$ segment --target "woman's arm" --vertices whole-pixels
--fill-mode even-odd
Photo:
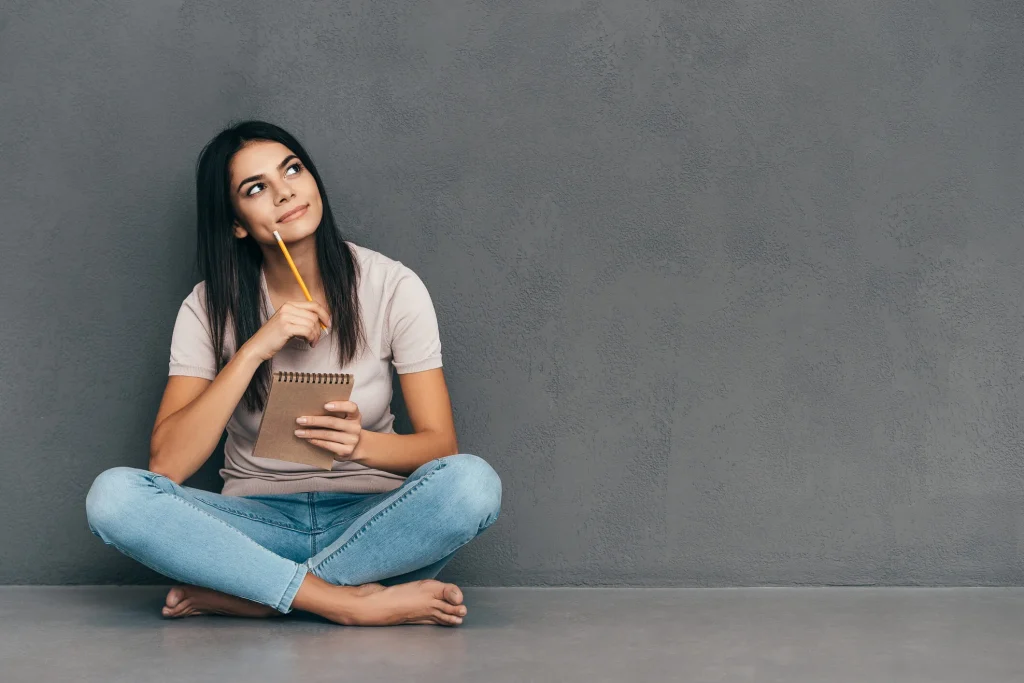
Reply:
[[[285,302],[261,328],[243,344],[212,381],[205,378],[175,375],[169,378],[151,436],[149,467],[151,471],[164,475],[180,484],[197,471],[213,452],[232,414],[262,362],[270,360],[292,337],[303,337],[314,347],[320,340],[320,324],[328,325],[330,318],[327,309],[318,302]],[[203,368],[213,365],[212,341],[207,337],[203,340],[206,348]],[[179,322],[193,320],[193,326],[202,320],[193,310],[191,318],[179,316]],[[183,337],[200,332],[181,327]]]
[[[354,461],[369,467],[401,475],[408,475],[428,461],[459,453],[450,399],[441,365],[441,348],[437,319],[429,293],[421,279],[409,267],[399,264],[397,274],[390,281],[393,288],[388,301],[384,339],[390,347],[392,363],[399,375],[402,392],[415,433],[408,435],[376,432],[361,429],[361,419],[349,414],[355,404],[351,402],[339,402],[335,409],[347,417],[323,416],[303,416],[306,420],[297,431],[299,436],[334,454],[337,460]]]
[[[197,471],[214,451],[230,418],[262,360],[244,344],[212,381],[204,378],[174,375],[169,377],[151,436],[149,469],[180,484]]]
[[[436,368],[427,371],[399,374],[403,397],[415,434],[406,435],[374,432],[364,429],[351,459],[367,466],[401,475],[409,475],[421,465],[431,460],[459,453],[450,399],[442,369]]]

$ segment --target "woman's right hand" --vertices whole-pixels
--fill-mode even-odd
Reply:
[[[330,328],[330,315],[326,308],[317,302],[295,301],[284,303],[274,314],[243,346],[248,347],[262,361],[270,360],[292,337],[300,337],[306,339],[314,348],[322,333],[320,323]]]

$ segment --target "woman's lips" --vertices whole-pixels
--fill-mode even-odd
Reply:
[[[277,221],[280,223],[290,222],[290,221],[300,217],[308,210],[308,203],[307,205],[288,213]]]

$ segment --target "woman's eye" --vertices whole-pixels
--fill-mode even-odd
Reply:
[[[298,168],[297,172],[301,171],[303,165],[299,162],[295,162],[285,170],[290,170],[293,168]],[[254,189],[263,185],[262,183],[256,183],[246,192],[247,196],[252,196]]]

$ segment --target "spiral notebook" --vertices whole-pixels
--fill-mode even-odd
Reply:
[[[294,431],[300,427],[296,422],[297,418],[304,415],[331,415],[323,406],[330,401],[345,401],[350,399],[354,381],[354,375],[341,373],[314,373],[283,371],[275,371],[272,375],[272,382],[254,446],[253,456],[300,463],[330,471],[335,461],[332,453],[309,443],[306,439],[295,436]]]

